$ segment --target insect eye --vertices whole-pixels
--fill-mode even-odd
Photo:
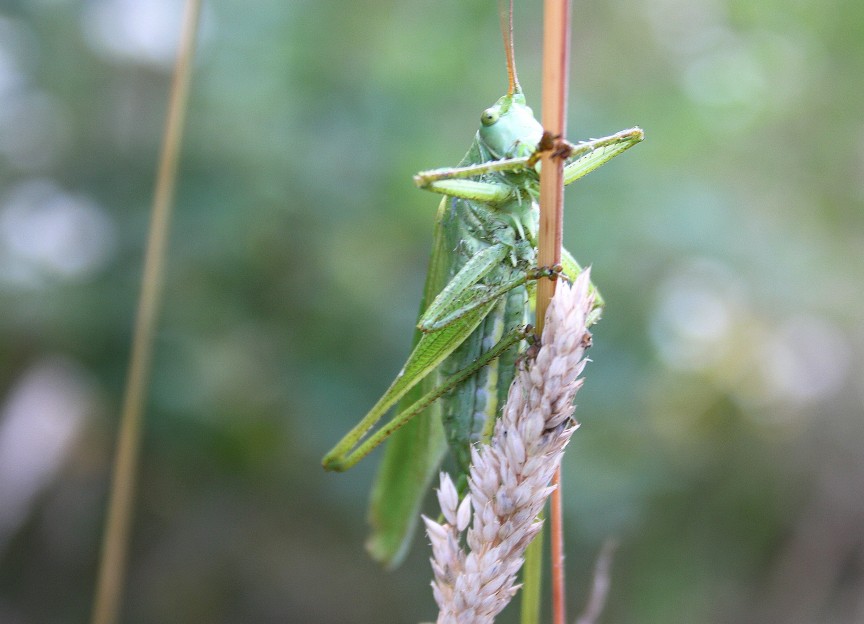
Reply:
[[[485,126],[490,126],[494,124],[498,121],[499,117],[499,112],[495,107],[484,110],[481,116],[481,123]]]

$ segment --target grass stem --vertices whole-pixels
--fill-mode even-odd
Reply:
[[[123,594],[141,434],[143,406],[148,386],[154,334],[161,298],[166,249],[191,70],[201,4],[200,0],[188,0],[184,13],[181,38],[171,89],[163,141],[158,167],[140,292],[118,433],[113,473],[91,620],[91,624],[112,624],[117,621]]]
[[[566,133],[568,82],[570,51],[570,0],[544,0],[544,18],[542,88],[542,126],[553,135],[564,137]],[[540,182],[540,219],[538,249],[538,265],[543,266],[560,265],[561,257],[563,213],[563,176],[564,160],[548,153],[543,155]],[[552,624],[566,624],[566,614],[561,474],[560,467],[552,482],[557,485],[552,495],[550,506],[551,579],[552,587]],[[538,334],[542,333],[542,321],[555,290],[555,281],[541,278],[537,290],[536,314]]]

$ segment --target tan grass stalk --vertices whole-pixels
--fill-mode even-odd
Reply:
[[[571,0],[544,0],[542,111],[542,124],[544,129],[556,136],[566,136],[567,103],[571,29]],[[548,153],[543,156],[540,180],[540,212],[538,250],[538,263],[542,266],[551,266],[561,263],[564,188],[563,179],[564,160]],[[549,511],[550,529],[550,556],[552,595],[552,624],[565,624],[566,616],[564,569],[563,518],[562,491],[558,487],[552,497]],[[555,292],[555,282],[542,278],[538,283],[536,301],[538,333],[542,332],[546,308]],[[536,622],[540,616],[536,612],[527,616],[527,621]],[[555,473],[554,483],[560,485],[560,472]]]
[[[160,307],[167,241],[181,144],[198,23],[202,0],[187,0],[183,21],[181,40],[169,100],[164,136],[157,172],[140,294],[117,438],[117,445],[93,606],[90,624],[112,624],[118,620],[126,575],[126,563],[133,510],[144,406],[149,377],[157,315]]]
[[[555,486],[549,486],[552,477],[559,465],[567,442],[578,425],[572,420],[574,396],[584,381],[579,377],[586,363],[584,353],[591,340],[585,323],[594,299],[589,293],[590,270],[585,270],[571,287],[561,283],[547,312],[541,347],[534,357],[525,359],[513,382],[502,416],[496,424],[490,444],[473,449],[469,481],[469,492],[461,502],[449,476],[442,473],[438,496],[444,519],[443,525],[424,517],[433,552],[433,591],[439,607],[438,624],[472,624],[491,623],[518,590],[514,580],[523,562],[524,550],[539,531],[542,523],[537,517]]]

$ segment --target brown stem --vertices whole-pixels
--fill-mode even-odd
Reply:
[[[570,0],[544,0],[544,29],[542,123],[545,130],[556,136],[564,136],[566,132],[566,117],[570,44]],[[563,210],[563,175],[564,159],[552,152],[545,152],[541,162],[540,191],[540,223],[538,247],[538,265],[551,266],[561,263],[561,254]],[[564,554],[562,520],[562,506],[559,468],[554,481],[558,486],[552,496],[550,512],[552,598],[553,624],[564,624],[566,620],[566,609],[564,581]],[[546,310],[555,290],[555,281],[548,279],[541,279],[538,284],[536,310],[538,336],[541,332]]]
[[[117,619],[123,590],[142,424],[142,411],[149,375],[154,331],[161,298],[163,269],[182,132],[201,0],[188,0],[183,18],[182,35],[171,90],[164,135],[155,186],[141,288],[119,427],[112,482],[91,620],[91,624],[113,624]]]

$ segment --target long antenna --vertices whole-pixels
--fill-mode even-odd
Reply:
[[[515,54],[513,32],[513,0],[509,0],[509,4],[505,4],[505,0],[499,0],[499,16],[505,51],[508,76],[508,95],[521,94],[522,90],[518,80],[515,63]]]

